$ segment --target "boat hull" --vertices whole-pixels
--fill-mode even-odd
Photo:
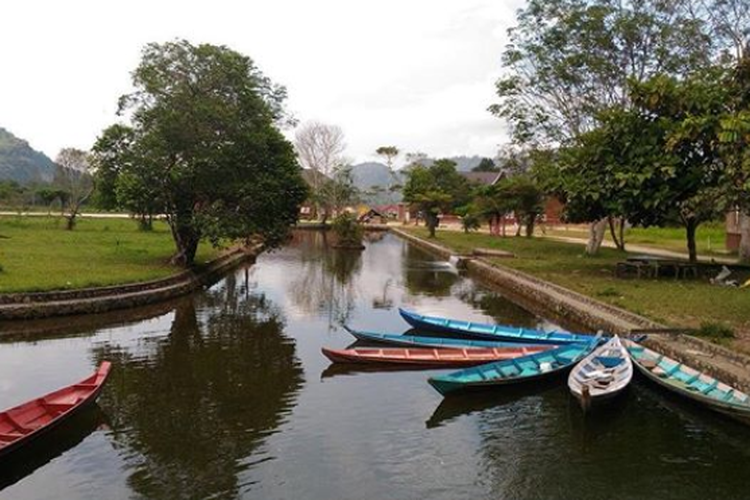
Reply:
[[[611,401],[626,390],[633,377],[633,364],[619,337],[615,336],[604,344],[598,347],[576,365],[571,372],[568,379],[568,385],[571,392],[580,404],[584,411],[596,406],[600,406]]]
[[[104,361],[93,375],[81,381],[10,409],[0,412],[0,460],[6,460],[12,457],[13,453],[21,449],[26,445],[37,440],[86,408],[95,403],[102,390],[111,369],[111,363]]]
[[[699,405],[750,426],[750,396],[725,384],[721,383],[715,379],[694,369],[669,358],[644,348],[640,348],[656,356],[660,356],[659,360],[664,360],[672,366],[681,366],[691,374],[699,374],[703,383],[710,383],[715,380],[717,390],[723,390],[725,395],[732,394],[732,402],[724,401],[693,390],[686,389],[690,385],[673,378],[665,378],[654,373],[653,368],[644,366],[634,353],[633,348],[639,347],[629,342],[628,347],[635,369],[643,376],[658,386],[683,397],[695,404]]]
[[[548,348],[539,346],[532,348],[504,348],[482,349],[448,349],[426,348],[388,348],[384,349],[370,348],[337,350],[322,348],[323,354],[335,363],[376,364],[428,367],[457,367],[472,366],[509,359],[513,359],[548,350]]]
[[[388,345],[411,347],[444,348],[482,348],[533,347],[544,346],[551,348],[556,346],[548,344],[474,340],[466,338],[427,337],[423,336],[385,334],[380,333],[359,331],[343,326],[347,331],[358,340],[365,342]]]
[[[563,375],[567,373],[577,363],[592,351],[599,342],[600,338],[596,337],[587,344],[572,344],[514,359],[485,364],[444,375],[432,377],[428,381],[432,387],[445,396],[459,392],[497,388],[513,384],[527,383]]]
[[[539,330],[510,327],[501,325],[494,325],[453,320],[445,318],[426,316],[399,308],[399,313],[405,321],[415,328],[440,333],[478,339],[500,341],[556,345],[577,344],[589,342],[595,336],[560,332],[546,332]]]

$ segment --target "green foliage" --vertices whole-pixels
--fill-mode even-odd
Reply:
[[[733,329],[721,323],[715,322],[702,322],[699,329],[694,333],[698,336],[707,338],[714,341],[725,341],[734,339],[736,336]]]
[[[434,162],[429,168],[419,163],[414,163],[407,169],[407,180],[403,189],[404,200],[417,206],[422,213],[433,237],[439,220],[437,215],[466,204],[470,198],[470,188],[465,178],[456,171],[456,164],[450,160],[442,159]]]
[[[474,172],[500,172],[500,169],[491,158],[485,158],[487,157],[481,159],[480,163],[471,170]]]
[[[683,75],[707,64],[711,54],[711,37],[704,32],[702,23],[694,19],[693,11],[682,2],[598,0],[530,0],[517,16],[518,25],[509,31],[511,41],[502,56],[506,75],[497,82],[496,89],[500,102],[490,107],[490,111],[509,122],[514,142],[535,144],[559,143],[595,127],[598,114],[606,108],[628,102],[629,94],[627,84],[629,79],[643,80],[660,73]]]
[[[177,250],[174,260],[186,266],[192,263],[199,241],[206,239],[216,246],[225,238],[233,239],[259,235],[270,248],[284,241],[290,226],[297,218],[299,205],[307,195],[293,148],[275,126],[287,119],[283,107],[286,90],[275,85],[256,68],[251,59],[225,47],[204,44],[195,46],[185,40],[145,46],[140,64],[133,73],[134,92],[120,98],[120,110],[132,117],[130,126],[114,126],[105,130],[96,145],[97,161],[104,171],[100,178],[105,198],[111,203],[113,191],[117,203],[139,214],[165,213],[171,227]]]
[[[462,227],[465,233],[478,230],[481,226],[481,219],[480,215],[474,212],[469,211],[464,214],[461,218]]]
[[[359,224],[355,215],[348,212],[343,212],[333,219],[332,228],[337,237],[337,246],[345,247],[358,248],[362,246],[362,241],[364,233],[364,228]]]

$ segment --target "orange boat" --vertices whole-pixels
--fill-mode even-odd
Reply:
[[[0,458],[4,458],[10,453],[28,443],[47,431],[52,429],[84,407],[94,402],[100,393],[111,369],[111,363],[106,361],[101,363],[97,371],[89,377],[77,383],[53,392],[0,413]]]
[[[550,345],[541,345],[537,346],[489,348],[446,349],[430,348],[359,348],[340,350],[322,348],[323,354],[335,363],[380,363],[432,367],[444,367],[471,366],[503,360],[512,359],[542,352],[554,347]]]

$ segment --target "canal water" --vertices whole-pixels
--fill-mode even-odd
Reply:
[[[398,306],[449,316],[550,329],[556,325],[533,315],[420,250],[389,234],[375,234],[363,253],[331,249],[321,232],[298,232],[288,247],[260,257],[255,265],[238,269],[207,290],[170,303],[134,311],[91,317],[2,326],[0,337],[0,406],[6,408],[86,376],[101,360],[111,360],[115,368],[98,405],[0,469],[0,499],[308,499],[312,500],[439,499],[732,499],[750,499],[746,474],[750,469],[750,430],[670,398],[639,380],[620,403],[605,411],[584,416],[561,382],[492,392],[445,401],[425,381],[434,371],[362,371],[333,369],[320,352],[321,346],[344,347],[353,341],[340,325],[400,333],[407,329],[397,313]]]

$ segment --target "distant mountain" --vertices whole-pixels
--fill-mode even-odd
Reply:
[[[402,197],[400,192],[388,192],[388,187],[396,184],[403,185],[405,181],[405,174],[397,169],[392,176],[386,165],[378,162],[366,162],[352,166],[352,175],[355,185],[360,191],[364,202],[371,204],[384,204],[400,202]],[[482,156],[458,156],[448,158],[456,163],[457,170],[461,172],[469,172],[481,162]],[[431,165],[435,159],[427,158],[422,163],[426,166]]]
[[[388,188],[398,184],[403,186],[404,178],[403,173],[396,171],[393,176],[386,165],[378,162],[366,162],[352,166],[352,175],[355,186],[359,189],[363,199],[366,203],[373,204],[385,204],[397,202],[401,200],[401,196],[400,192],[389,192]]]
[[[18,138],[5,129],[0,128],[0,180],[13,180],[23,184],[34,182],[52,182],[55,171],[55,163],[44,154],[31,148],[27,141]]]

